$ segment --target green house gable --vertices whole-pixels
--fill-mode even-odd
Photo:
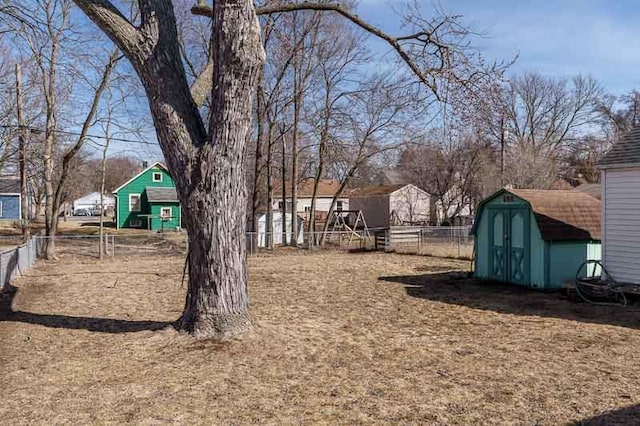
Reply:
[[[133,228],[153,230],[175,230],[181,228],[181,212],[180,205],[175,192],[175,184],[166,167],[160,163],[156,163],[144,170],[114,191],[116,203],[115,211],[116,215],[115,219],[117,228]]]

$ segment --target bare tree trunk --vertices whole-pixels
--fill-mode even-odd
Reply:
[[[44,97],[48,97],[46,118],[45,133],[44,160],[44,175],[45,197],[45,234],[46,238],[45,247],[45,258],[50,260],[55,258],[55,238],[57,222],[55,215],[58,213],[54,211],[53,169],[53,146],[55,142],[55,137],[54,133],[55,129],[55,91],[52,86],[50,92]]]
[[[286,161],[286,138],[284,133],[282,133],[282,177],[281,175],[282,183],[282,207],[281,211],[282,231],[282,244],[285,245],[287,244],[287,235],[286,231],[287,225],[286,221],[287,207],[287,203],[286,178],[287,174]]]
[[[191,194],[184,196],[186,225],[189,232],[189,285],[185,309],[180,321],[180,327],[193,333],[196,337],[226,339],[238,336],[251,328],[247,285],[245,228],[246,194],[243,161],[246,138],[249,131],[253,96],[264,58],[259,25],[252,0],[217,1],[214,5],[212,40],[215,67],[210,126],[211,145],[206,145],[195,161]]]
[[[292,169],[291,173],[292,205],[291,232],[290,246],[297,247],[298,224],[297,219],[298,183],[298,144],[299,128],[300,106],[298,95],[296,93],[296,100],[294,100],[294,117],[291,154],[292,154]]]
[[[291,181],[292,195],[291,193],[292,203],[291,234],[290,246],[297,247],[298,226],[297,217],[298,185],[298,149],[299,127],[301,103],[301,92],[300,72],[301,62],[297,51],[295,51],[293,59],[294,84],[293,87],[294,94],[293,107],[294,112],[292,134],[292,149],[291,147],[292,163]],[[294,17],[294,31],[296,26],[296,21]]]
[[[100,197],[100,208],[99,231],[99,257],[102,261],[105,251],[104,236],[104,213],[105,209],[104,202],[105,182],[106,178],[107,160],[107,152],[109,147],[110,141],[111,110],[108,110],[107,115],[108,113],[105,131],[106,138],[102,153],[101,174]]]
[[[256,104],[256,145],[254,163],[254,177],[252,199],[252,220],[251,233],[257,233],[257,223],[258,211],[260,206],[263,180],[262,181],[263,167],[263,151],[265,112],[265,108],[264,93],[262,85],[262,78],[260,77],[257,89]]]
[[[331,103],[330,98],[330,86],[327,80],[324,104],[324,110],[323,125],[321,133],[318,155],[318,166],[317,166],[311,203],[309,225],[309,237],[311,242],[311,236],[315,235],[316,230],[315,217],[317,192],[319,186],[319,182],[323,175],[326,150],[326,145],[329,133],[329,124]],[[327,216],[326,222],[329,222],[331,216]],[[317,244],[314,238],[313,245]]]
[[[17,117],[19,129],[19,149],[18,147],[19,155],[20,191],[21,217],[21,226],[23,242],[26,243],[30,237],[30,224],[27,188],[26,163],[26,148],[27,130],[23,115],[22,88],[22,81],[21,68],[20,64],[16,64],[15,70],[16,78],[16,103]]]
[[[98,86],[93,96],[91,107],[83,123],[80,133],[76,142],[63,156],[60,175],[55,192],[52,197],[51,208],[54,212],[50,219],[49,228],[52,234],[51,242],[57,230],[59,217],[58,213],[64,201],[64,192],[66,184],[70,174],[71,164],[73,160],[83,147],[86,140],[86,136],[96,116],[101,98],[109,83],[111,74],[119,59],[117,50],[114,50],[111,54],[103,72]],[[51,258],[55,257],[53,245],[47,252],[47,258]],[[67,214],[67,208],[65,205],[64,210],[64,217],[66,222]],[[49,205],[49,200],[46,204]]]
[[[270,249],[274,249],[273,220],[273,168],[272,164],[273,142],[273,123],[270,121],[268,137],[268,145],[266,169],[267,175],[267,205],[266,232],[267,242],[266,246]]]

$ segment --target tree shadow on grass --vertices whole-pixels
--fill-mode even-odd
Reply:
[[[70,316],[66,315],[34,313],[12,310],[12,303],[19,289],[9,284],[0,292],[0,322],[16,322],[28,324],[40,325],[51,328],[58,328],[74,330],[86,330],[94,332],[117,334],[118,333],[127,333],[143,331],[155,331],[170,327],[175,327],[175,322],[157,321],[138,321],[104,318]]]
[[[449,272],[418,275],[378,277],[380,281],[390,282],[403,284],[408,295],[432,301],[507,314],[556,318],[588,323],[612,325],[640,329],[640,308],[639,304],[624,306],[599,306],[569,301],[558,292],[541,292],[514,285],[480,281],[466,278],[464,272]]]
[[[640,423],[640,405],[634,405],[610,411],[588,418],[572,423],[576,426],[588,426],[623,425],[636,425]]]

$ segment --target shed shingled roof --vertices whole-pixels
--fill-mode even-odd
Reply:
[[[147,200],[150,202],[178,202],[177,194],[175,188],[169,187],[146,187],[145,189],[147,196]]]
[[[573,190],[542,190],[514,189],[509,192],[526,201],[531,205],[540,231],[544,240],[558,241],[567,240],[601,240],[601,203],[598,199],[581,192]]]
[[[598,162],[598,166],[626,165],[636,163],[640,163],[640,126],[637,126],[624,135],[617,143],[615,143],[603,159]]]

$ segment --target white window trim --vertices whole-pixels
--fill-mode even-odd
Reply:
[[[141,210],[141,194],[129,194],[129,212],[140,212]],[[138,201],[139,207],[136,211],[132,207],[132,197],[138,197]]]
[[[161,219],[168,221],[169,220],[172,218],[172,208],[170,207],[161,207],[160,212]],[[166,217],[163,215],[163,211],[166,211],[167,209],[169,213],[168,217]]]
[[[152,175],[152,181],[155,182],[162,182],[163,180],[163,176],[162,172],[153,172]],[[157,174],[160,178],[157,180],[156,181],[156,176]]]

